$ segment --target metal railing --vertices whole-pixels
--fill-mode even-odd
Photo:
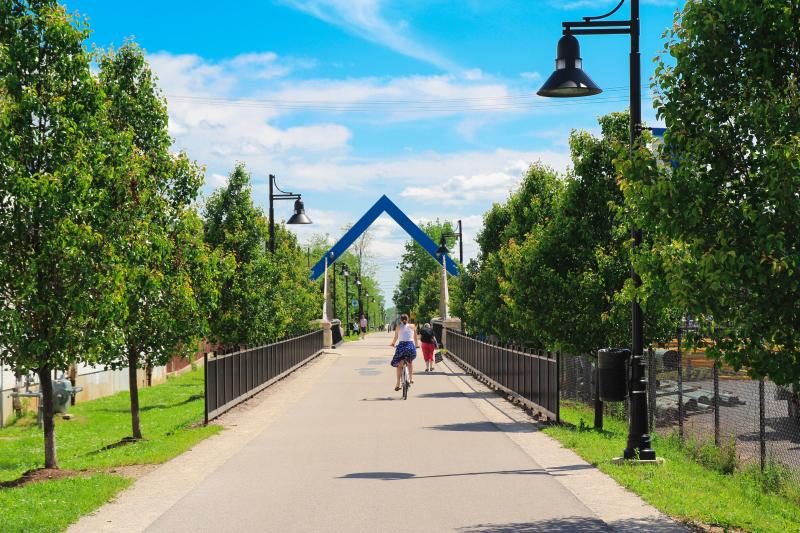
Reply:
[[[465,370],[484,382],[514,397],[522,403],[552,419],[559,422],[559,355],[553,352],[528,351],[479,340],[448,328],[446,333],[447,343],[447,355]]]
[[[324,348],[322,329],[310,333],[288,338],[278,342],[266,345],[217,354],[204,354],[205,382],[205,423],[213,419],[287,375],[319,354]]]

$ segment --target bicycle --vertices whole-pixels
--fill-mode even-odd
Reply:
[[[407,400],[408,390],[410,386],[410,381],[407,360],[403,358],[402,365],[401,378],[402,396],[403,400]]]

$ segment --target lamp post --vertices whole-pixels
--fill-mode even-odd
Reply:
[[[358,319],[360,320],[361,315],[363,311],[362,299],[361,294],[362,284],[360,278],[360,274],[356,279],[355,284],[357,285],[358,289]]]
[[[310,224],[313,222],[305,215],[304,206],[300,194],[286,192],[277,187],[275,175],[269,174],[269,249],[272,254],[275,250],[274,219],[274,201],[279,200],[294,200],[294,214],[287,220],[286,224]],[[279,191],[276,194],[275,190]]]
[[[368,291],[365,291],[364,295],[365,307],[363,313],[369,324],[369,302],[370,296]]]
[[[626,0],[620,0],[616,7],[604,15],[592,17],[583,17],[582,21],[562,22],[563,35],[559,41],[557,49],[556,69],[536,94],[547,97],[580,97],[598,94],[602,91],[583,70],[579,44],[575,35],[628,35],[630,39],[629,68],[630,114],[630,151],[634,149],[641,139],[641,62],[639,46],[640,29],[639,0],[630,0],[630,20],[604,20],[618,11]],[[625,459],[656,460],[656,455],[651,445],[647,409],[647,393],[644,356],[643,323],[643,312],[638,302],[635,298],[632,304],[632,340],[629,429],[627,444],[623,455]],[[640,246],[642,239],[642,229],[632,229],[633,246]],[[631,266],[631,277],[636,287],[641,286],[641,279]]]
[[[459,261],[463,266],[463,236],[462,221],[458,219],[457,223],[458,231],[454,232],[443,232],[440,238],[440,247],[438,251],[437,249],[437,254],[439,254],[439,250],[441,250],[442,244],[442,238],[457,237],[459,242]],[[448,254],[448,251],[443,252]]]
[[[350,319],[349,312],[350,308],[349,299],[349,270],[346,264],[343,263],[341,266],[341,273],[345,279],[345,304],[346,314],[345,318],[348,322],[348,328]]]
[[[332,317],[334,320],[337,318],[336,309],[336,271],[333,252],[330,252],[329,255],[330,263],[329,263],[332,267],[332,293],[333,297],[332,302]]]

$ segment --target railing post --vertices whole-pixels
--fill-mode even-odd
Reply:
[[[679,428],[679,439],[682,444],[684,441],[684,416],[683,389],[683,368],[682,349],[681,345],[682,339],[682,327],[679,327],[677,333],[677,356],[678,366],[677,370],[678,386],[678,406]]]
[[[204,425],[208,425],[209,419],[208,412],[209,414],[209,397],[208,374],[208,353],[204,351],[203,355],[204,365]]]
[[[719,378],[719,369],[718,362],[715,361],[713,365],[713,397],[714,419],[714,441],[716,446],[719,447],[721,442],[720,435],[720,417]]]
[[[762,472],[764,471],[766,464],[766,447],[765,424],[765,381],[762,377],[759,382],[759,386],[758,390],[759,396],[759,434],[760,456],[760,467]]]

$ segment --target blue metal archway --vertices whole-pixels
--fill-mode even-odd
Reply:
[[[394,219],[398,224],[404,230],[433,257],[439,262],[442,261],[435,256],[438,245],[403,213],[387,196],[383,195],[345,234],[313,267],[311,271],[311,279],[315,280],[323,275],[325,266],[325,256],[329,257],[329,264],[339,258],[372,223],[384,212]],[[447,255],[445,259],[445,265],[448,272],[452,275],[459,275],[457,264]],[[328,254],[333,253],[333,258]]]

